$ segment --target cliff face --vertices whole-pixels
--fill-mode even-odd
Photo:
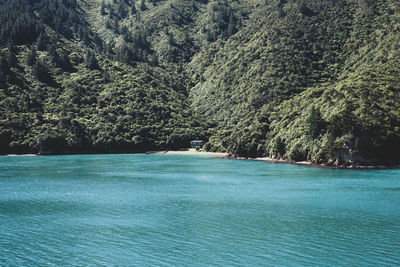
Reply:
[[[339,0],[335,1],[321,0],[293,1],[280,0],[214,1],[177,0],[153,1],[115,0],[111,1],[39,0],[34,2],[25,0],[2,0],[0,4],[0,65],[0,152],[73,151],[132,152],[150,149],[172,149],[187,146],[190,139],[208,139],[207,150],[229,151],[238,156],[269,156],[341,165],[399,161],[400,137],[400,121],[399,54],[400,4],[394,0]]]

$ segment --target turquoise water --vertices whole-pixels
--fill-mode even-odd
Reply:
[[[400,170],[357,171],[324,169],[250,161],[223,160],[197,156],[139,155],[96,155],[29,157],[0,157],[0,265],[7,266],[129,266],[251,266],[270,265],[353,266],[400,265]]]

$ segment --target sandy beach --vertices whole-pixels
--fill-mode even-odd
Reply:
[[[33,157],[38,155],[36,154],[7,154],[4,156],[18,156]]]
[[[205,152],[193,150],[190,150],[186,151],[162,151],[146,152],[149,154],[157,154],[176,155],[186,155],[205,156],[224,157],[228,156],[228,153],[214,152]]]

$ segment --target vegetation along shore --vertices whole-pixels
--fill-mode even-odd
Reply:
[[[351,169],[357,169],[361,170],[370,169],[400,169],[400,164],[396,164],[394,163],[386,165],[371,164],[369,165],[345,165],[339,166],[332,164],[331,165],[323,163],[319,164],[314,162],[308,161],[298,161],[283,159],[267,157],[258,157],[254,158],[244,157],[240,157],[224,152],[214,152],[202,151],[191,149],[187,149],[183,150],[169,151],[147,151],[146,154],[171,155],[198,156],[203,156],[219,158],[224,159],[247,160],[253,160],[279,164],[291,164],[304,166],[326,168]],[[55,154],[8,154],[3,156],[21,156],[25,157],[53,155],[72,155],[69,153],[59,153]]]
[[[223,152],[238,158],[251,158],[334,167],[399,166],[400,159],[400,2],[396,0],[297,0],[252,0],[246,1],[218,0],[4,0],[0,2],[0,154],[33,154],[136,153],[150,151],[173,151],[188,147],[190,140],[204,140],[203,149],[210,152]]]

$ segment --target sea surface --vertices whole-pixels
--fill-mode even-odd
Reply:
[[[0,266],[400,266],[400,170],[335,170],[251,161],[228,160],[197,156],[159,155],[134,154],[130,155],[86,155],[31,157],[0,157]]]

